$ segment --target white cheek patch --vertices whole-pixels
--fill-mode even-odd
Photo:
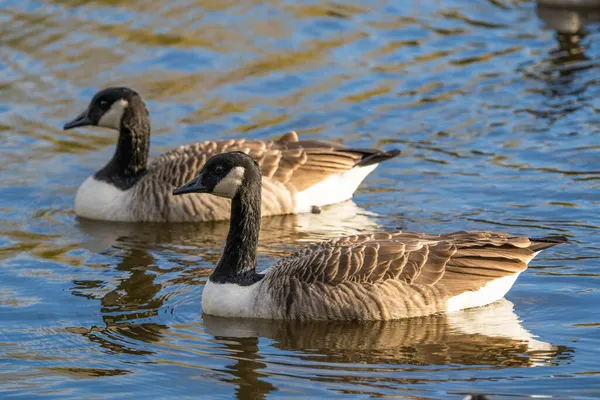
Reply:
[[[97,125],[100,126],[117,130],[119,130],[122,117],[125,110],[129,104],[127,100],[121,99],[112,104],[110,109],[101,117]]]
[[[236,194],[243,180],[245,169],[239,166],[230,170],[228,174],[213,188],[212,194],[222,197],[228,198],[232,199]]]

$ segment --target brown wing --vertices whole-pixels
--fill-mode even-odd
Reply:
[[[297,134],[293,130],[284,135],[277,141],[236,139],[204,142],[180,147],[165,153],[153,161],[148,168],[154,179],[176,186],[182,185],[196,176],[208,158],[219,153],[234,151],[242,151],[252,156],[261,167],[262,175],[296,190],[301,191],[325,179],[332,174],[342,173],[358,165],[382,161],[396,156],[398,151],[384,152],[372,149],[350,149],[341,145],[321,141],[307,140],[299,141]]]
[[[396,232],[380,234],[347,237],[313,245],[275,264],[266,274],[263,285],[264,295],[272,300],[264,304],[276,304],[273,313],[280,318],[366,320],[395,319],[422,316],[444,311],[447,306],[446,300],[467,291],[475,291],[495,279],[521,272],[537,250],[562,242],[545,239],[539,240],[510,236],[503,233],[479,232],[458,232],[442,235]]]
[[[334,286],[344,282],[357,282],[372,283],[383,282],[391,279],[414,285],[431,285],[442,284],[450,288],[452,292],[462,292],[468,290],[476,290],[486,283],[497,278],[521,272],[527,268],[527,264],[534,256],[540,244],[525,237],[511,236],[505,233],[463,231],[440,235],[434,235],[406,232],[382,233],[346,237],[312,245],[276,263],[269,275],[269,279],[278,279],[286,277],[305,283],[320,283]],[[548,243],[547,247],[560,242]]]
[[[276,263],[268,277],[275,279],[287,277],[306,283],[321,283],[329,285],[337,285],[343,282],[374,283],[392,279],[408,283],[434,284],[443,276],[445,264],[457,249],[451,243],[431,240],[426,235],[396,232],[361,235],[340,238],[325,242],[314,244]]]

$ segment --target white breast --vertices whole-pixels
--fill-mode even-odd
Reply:
[[[453,312],[469,308],[484,306],[492,303],[504,297],[514,284],[519,275],[519,273],[512,275],[503,277],[491,281],[477,291],[469,292],[465,292],[451,298],[447,302],[447,312]]]
[[[344,201],[352,198],[353,194],[361,183],[379,164],[372,164],[372,165],[361,167],[355,167],[341,174],[331,175],[323,181],[296,194],[295,197],[295,204],[294,213],[299,213],[310,212],[313,206],[323,206]]]
[[[98,220],[121,221],[133,221],[134,219],[129,207],[130,203],[131,192],[121,190],[111,184],[97,180],[91,175],[78,189],[75,199],[75,211],[77,215],[85,218]]]
[[[242,286],[230,283],[214,283],[209,280],[204,287],[202,297],[202,309],[204,313],[211,315],[223,317],[259,317],[256,313],[255,303],[257,305],[256,298],[257,290],[261,282],[248,286]]]

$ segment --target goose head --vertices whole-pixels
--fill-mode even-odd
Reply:
[[[261,177],[259,165],[249,156],[239,151],[234,152],[224,153],[213,156],[209,159],[195,178],[186,184],[174,190],[172,194],[177,195],[189,193],[208,193],[217,196],[232,199],[236,196],[242,187],[256,181],[260,184]]]
[[[138,93],[131,89],[124,87],[111,87],[100,91],[92,99],[87,109],[71,121],[64,125],[64,130],[85,126],[99,126],[111,129],[120,130],[121,122],[125,113],[128,108],[141,106],[145,109]]]

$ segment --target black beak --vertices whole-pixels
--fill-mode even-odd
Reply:
[[[182,186],[177,188],[173,191],[173,195],[177,195],[189,193],[208,193],[209,189],[201,183],[202,181],[203,175],[201,172],[198,176],[186,184]]]
[[[93,125],[92,121],[89,119],[88,114],[88,110],[86,110],[73,120],[69,122],[64,125],[63,129],[66,130],[78,127]]]

